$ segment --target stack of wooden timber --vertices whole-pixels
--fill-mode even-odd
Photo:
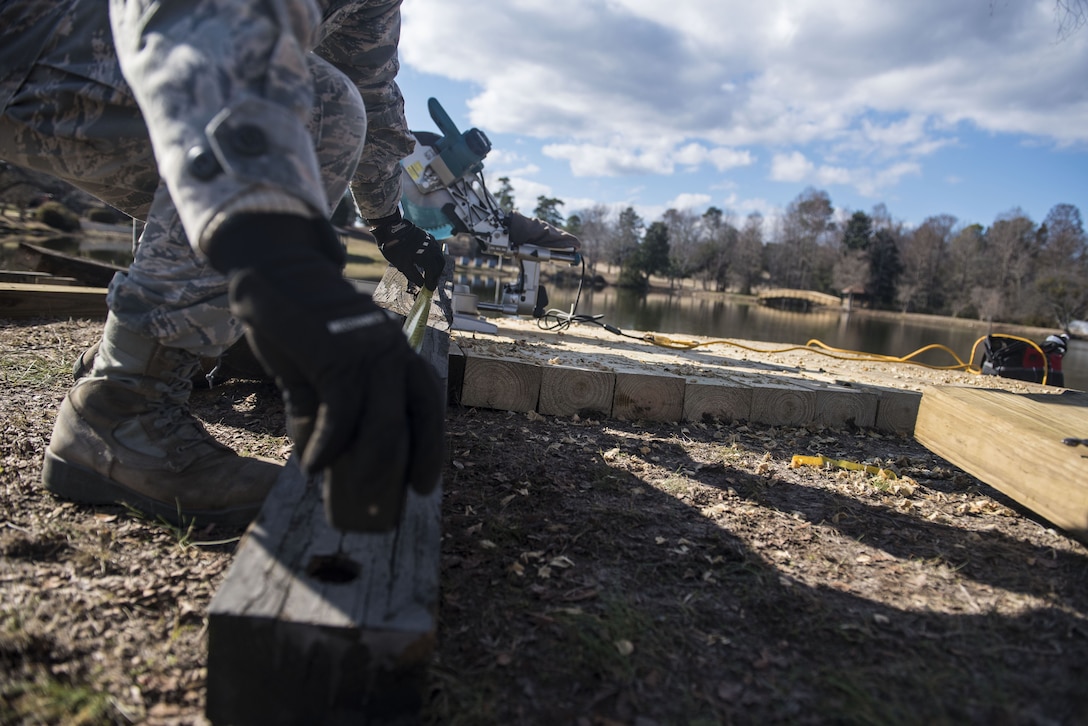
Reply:
[[[744,421],[777,426],[823,425],[830,427],[856,426],[900,433],[912,433],[924,389],[936,385],[959,385],[1052,396],[1063,389],[992,376],[981,376],[960,371],[939,371],[916,365],[838,360],[809,351],[759,353],[788,346],[740,340],[685,351],[660,347],[644,341],[618,336],[594,325],[575,325],[561,332],[543,331],[534,320],[502,318],[490,320],[499,327],[496,335],[454,331],[450,365],[451,396],[462,405],[552,415],[668,421]]]
[[[749,341],[731,341],[739,345],[714,345],[686,351],[657,347],[645,341],[619,337],[599,327],[582,325],[560,332],[541,331],[534,321],[499,319],[497,335],[455,333],[458,349],[451,354],[451,391],[463,405],[565,416],[574,415],[667,421],[698,421],[708,417],[722,421],[749,421],[770,425],[852,425],[914,435],[923,445],[1088,544],[1088,446],[1062,443],[1067,439],[1088,439],[1088,393],[960,371],[940,371],[909,364],[837,360],[805,350],[779,353],[752,352],[788,347]]]

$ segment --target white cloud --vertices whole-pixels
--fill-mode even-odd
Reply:
[[[887,188],[894,187],[904,176],[920,174],[921,166],[916,161],[906,161],[898,162],[882,168],[875,169],[865,166],[852,168],[830,165],[816,165],[800,152],[796,151],[787,154],[777,154],[773,157],[770,175],[771,180],[798,184],[807,183],[815,183],[822,186],[852,186],[863,196],[874,197]]]
[[[516,207],[524,213],[531,213],[536,206],[538,196],[553,197],[553,192],[550,186],[528,178],[511,176],[510,181],[513,190]],[[493,194],[498,187],[497,180],[491,188]],[[560,211],[568,211],[565,205]]]
[[[821,166],[815,174],[820,185],[847,185],[851,183],[854,177],[851,171],[843,167],[829,166]]]
[[[678,195],[666,204],[666,208],[681,210],[690,210],[700,212],[704,211],[711,203],[712,199],[711,195],[695,193],[684,193]]]
[[[755,157],[750,151],[738,151],[733,149],[723,148],[716,148],[709,151],[709,160],[715,167],[719,171],[726,171],[733,168],[749,166],[755,163]]]
[[[550,144],[542,147],[542,153],[549,157],[568,161],[572,173],[576,176],[616,176],[632,174],[650,174],[662,172],[662,166],[655,160],[634,152],[629,149],[585,144]]]
[[[542,149],[543,155],[568,162],[574,176],[617,176],[647,174],[672,174],[677,167],[692,168],[710,164],[719,171],[750,165],[755,161],[751,152],[722,148],[709,149],[701,144],[693,143],[674,148],[659,143],[635,148],[623,144],[622,139],[609,144],[600,145],[591,143],[575,144],[547,144]]]
[[[814,164],[810,161],[800,151],[795,151],[788,154],[777,154],[772,158],[771,177],[774,181],[793,182],[805,182],[813,172],[815,168]]]
[[[402,61],[415,69],[469,84],[471,126],[543,140],[545,155],[566,162],[575,176],[657,175],[704,169],[726,174],[755,164],[758,156],[767,156],[772,180],[849,185],[869,194],[919,171],[925,158],[958,141],[964,127],[999,133],[1024,134],[1050,144],[1088,145],[1088,88],[1082,80],[1088,64],[1088,30],[1059,40],[1052,0],[1027,0],[1019,3],[859,0],[824,0],[820,2],[719,0],[479,0],[472,3],[414,0],[403,7]]]

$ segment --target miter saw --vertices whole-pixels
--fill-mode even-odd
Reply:
[[[476,302],[477,308],[515,315],[543,316],[548,302],[546,290],[540,283],[540,263],[549,260],[573,265],[580,262],[579,241],[576,237],[541,220],[527,217],[515,211],[504,210],[486,187],[483,176],[483,160],[492,148],[484,132],[474,128],[462,133],[436,99],[430,98],[427,105],[430,115],[442,133],[413,132],[416,142],[415,151],[402,161],[403,183],[402,208],[405,217],[440,240],[459,234],[471,235],[481,252],[519,261],[519,271],[515,281],[504,285],[495,303]],[[458,310],[457,291],[455,287],[454,306]]]

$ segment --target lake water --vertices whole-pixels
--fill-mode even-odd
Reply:
[[[776,310],[757,304],[722,299],[715,296],[654,294],[643,296],[611,286],[597,291],[583,290],[577,312],[581,314],[603,315],[602,321],[622,330],[736,339],[781,344],[803,345],[813,338],[833,347],[882,355],[905,356],[929,344],[943,344],[966,362],[976,341],[989,332],[986,324],[907,318],[872,317],[863,312],[847,313],[837,310],[820,310],[805,313]],[[127,264],[132,241],[122,233],[108,240],[53,240],[49,245],[63,252],[85,256],[122,265]],[[1073,340],[1062,362],[1066,387],[1088,391],[1088,340]],[[459,276],[458,283],[469,285],[482,302],[495,300],[496,278],[490,275]],[[549,307],[568,311],[575,298],[576,289],[548,285]],[[934,365],[948,365],[956,363],[946,352],[928,352],[917,360]],[[13,241],[0,247],[0,269],[10,269],[7,258],[16,254]],[[981,345],[973,362],[980,362]]]
[[[612,287],[594,291],[583,291],[576,313],[603,316],[601,320],[622,330],[679,335],[683,334],[784,344],[802,345],[814,339],[833,347],[882,355],[905,356],[932,343],[947,346],[966,362],[976,341],[990,331],[985,323],[907,318],[874,317],[862,312],[849,313],[837,310],[798,312],[781,311],[761,305],[706,296],[650,294],[643,296]],[[1073,339],[1062,362],[1066,387],[1088,391],[1088,341]],[[548,287],[549,307],[567,311],[574,300],[576,290]],[[495,290],[493,279],[464,280],[482,302],[494,300]],[[946,352],[929,351],[916,359],[932,365],[951,365],[956,363]],[[982,349],[981,343],[974,359],[976,365],[981,361]],[[997,327],[993,332],[1006,332]],[[1035,341],[1041,343],[1045,335]]]

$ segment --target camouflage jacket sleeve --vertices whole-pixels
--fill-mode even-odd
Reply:
[[[361,159],[352,182],[352,188],[362,215],[371,219],[391,214],[400,202],[401,186],[399,162],[412,151],[413,141],[408,132],[402,95],[395,81],[399,68],[397,49],[400,32],[400,0],[377,0],[368,2],[332,3],[321,29],[322,38],[315,52],[347,75],[359,90],[366,108],[367,131]]]

